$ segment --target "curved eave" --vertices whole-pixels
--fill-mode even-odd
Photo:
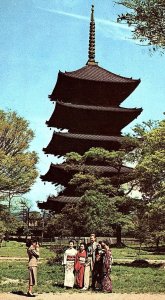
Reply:
[[[105,106],[111,105],[118,106],[122,102],[133,92],[140,82],[140,80],[131,80],[133,79],[125,80],[118,80],[106,81],[86,79],[75,77],[70,76],[66,73],[59,72],[57,82],[53,91],[51,95],[49,96],[52,101],[58,100],[66,102],[70,102],[80,104],[98,105],[102,105],[103,102]]]
[[[125,82],[123,83],[132,82],[136,82],[140,79],[134,79],[122,76],[109,71],[97,65],[86,65],[79,69],[74,71],[70,71],[70,72],[65,71],[65,73],[61,72],[63,74],[68,77],[76,78],[77,79],[94,81],[101,82]]]
[[[56,196],[49,196],[46,202],[40,202],[39,201],[38,206],[40,209],[53,210],[58,213],[59,213],[66,204],[75,204],[82,199],[80,198],[82,197],[72,197],[60,196],[54,197]]]
[[[122,141],[122,137],[118,136],[93,135],[81,134],[66,133],[62,133],[54,132],[54,133],[50,142],[47,147],[43,149],[44,153],[47,154],[59,155],[62,156],[69,152],[77,152],[81,154],[82,154],[88,150],[92,147],[102,147],[106,149],[107,150],[118,150],[120,147]]]
[[[102,177],[111,177],[117,175],[118,172],[116,168],[109,166],[98,166],[92,165],[76,166],[70,165],[67,169],[65,163],[63,164],[51,164],[49,169],[48,172],[44,175],[40,176],[41,180],[51,182],[55,184],[67,185],[73,176],[75,174],[79,172],[83,172],[86,170],[91,170],[91,172],[96,174]],[[132,173],[132,168],[126,167],[123,166],[120,171],[120,176],[126,175]]]
[[[120,112],[125,113],[130,112],[142,111],[142,108],[129,108],[119,107],[105,106],[87,105],[83,105],[68,103],[60,101],[56,101],[56,106],[60,106],[64,108],[80,110],[91,111],[98,111],[103,112],[101,111],[112,112]]]
[[[70,132],[98,134],[104,134],[115,135],[113,134],[119,135],[122,129],[135,119],[142,111],[142,109],[135,108],[133,109],[122,108],[120,107],[116,108],[112,107],[92,106],[79,105],[67,103],[59,102],[57,101],[55,109],[50,119],[45,123],[50,127],[63,128],[61,129],[67,128]]]

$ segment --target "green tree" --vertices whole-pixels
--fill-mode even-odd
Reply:
[[[38,159],[37,154],[33,151],[29,151],[29,147],[34,135],[33,131],[29,127],[29,123],[21,117],[15,112],[5,112],[1,110],[0,113],[0,158],[1,162],[0,169],[0,193],[8,203],[10,210],[12,198],[15,196],[21,195],[29,191],[31,187],[34,183],[38,174],[36,166]]]
[[[2,243],[6,232],[6,228],[4,223],[1,219],[0,221],[0,246],[2,246]]]
[[[118,238],[118,244],[121,240],[121,228],[139,239],[140,247],[144,241],[154,240],[158,247],[159,241],[163,239],[165,224],[162,217],[164,210],[164,189],[165,143],[165,121],[156,122],[152,121],[148,121],[136,126],[133,135],[135,149],[130,152],[127,146],[132,138],[128,136],[126,140],[119,151],[110,151],[100,148],[92,148],[82,156],[76,153],[71,153],[67,154],[67,164],[66,169],[76,166],[78,171],[70,181],[70,185],[74,187],[77,196],[82,196],[80,202],[75,205],[66,205],[62,212],[53,222],[55,227],[61,230],[61,236],[64,231],[66,235],[70,233],[75,234],[79,232],[86,234],[92,229],[99,234],[99,230],[103,233],[107,234],[107,230],[116,229],[116,233]],[[122,181],[121,168],[124,162],[134,163],[134,169],[127,178],[127,182],[132,179],[128,184],[122,185]],[[98,171],[97,165],[107,165],[115,168],[116,174],[110,178],[102,177]],[[130,196],[130,194],[134,188],[140,192],[140,197],[137,199]],[[92,169],[92,165],[97,166]]]
[[[148,204],[148,217],[149,235],[150,241],[154,242],[156,245],[157,250],[158,250],[160,241],[165,241],[165,223],[164,219],[165,213],[165,197],[163,197],[155,200]]]
[[[154,51],[158,49],[162,50],[164,53],[165,47],[165,4],[164,0],[118,0],[117,3],[127,8],[129,11],[118,16],[118,22],[125,22],[131,27],[134,39],[138,39],[143,43],[145,42],[148,46],[152,46]]]
[[[142,194],[143,198],[151,202],[153,200],[157,199],[161,196],[164,195],[165,189],[164,175],[165,169],[165,120],[152,124],[155,126],[148,131],[144,130],[142,136],[140,143],[140,150],[137,155],[138,163],[136,167],[137,179],[137,184]],[[146,122],[144,129],[149,125]],[[143,130],[142,126],[141,129]]]
[[[18,228],[22,227],[22,222],[19,220],[13,215],[9,212],[7,207],[3,205],[1,205],[0,213],[1,227],[1,241],[2,243],[4,236],[7,240],[10,234],[15,234],[17,232]]]
[[[136,185],[139,190],[141,194],[141,205],[144,209],[144,213],[139,215],[144,217],[144,224],[146,221],[147,230],[148,234],[143,238],[154,241],[158,249],[159,243],[163,238],[165,230],[165,222],[163,216],[164,211],[165,207],[165,183],[164,179],[165,167],[165,120],[158,122],[151,122],[151,121],[144,123],[140,126],[135,127],[135,131],[136,135],[141,136],[139,143],[140,143],[139,148],[135,156],[136,156],[137,164],[135,168],[136,176]],[[146,231],[142,230],[141,237]],[[135,229],[135,235],[137,232]]]
[[[69,185],[74,189],[77,196],[81,196],[80,201],[76,204],[72,204],[66,205],[59,216],[50,220],[49,225],[57,229],[63,235],[71,234],[76,235],[81,232],[81,234],[86,235],[93,231],[100,235],[108,235],[112,233],[112,228],[116,230],[117,241],[118,245],[121,245],[121,229],[126,225],[128,225],[132,216],[130,213],[134,206],[133,200],[128,195],[132,189],[132,187],[128,190],[122,186],[122,182],[132,179],[133,173],[128,175],[122,175],[121,170],[124,160],[126,160],[130,149],[130,137],[127,137],[124,142],[120,151],[108,151],[102,148],[92,148],[85,152],[82,156],[76,153],[70,153],[66,155],[66,169],[76,167],[78,171],[69,182]],[[114,167],[115,173],[111,178],[106,177],[101,174],[97,165]]]

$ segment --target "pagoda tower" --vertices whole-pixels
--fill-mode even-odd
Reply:
[[[60,128],[59,132],[54,131],[52,138],[47,147],[43,149],[45,154],[51,154],[55,156],[63,156],[67,153],[72,152],[76,152],[83,154],[92,147],[101,147],[107,150],[119,150],[123,139],[121,130],[136,118],[142,112],[142,108],[124,108],[119,105],[136,89],[140,82],[140,79],[135,79],[123,77],[115,74],[99,66],[95,59],[95,32],[94,7],[92,4],[89,37],[89,41],[88,60],[85,66],[75,71],[69,72],[59,72],[56,84],[49,99],[56,102],[54,111],[51,117],[46,123],[48,127]],[[66,203],[75,203],[79,200],[74,189],[67,185],[69,181],[75,173],[79,171],[78,168],[72,166],[69,170],[65,168],[66,164],[65,162],[61,164],[51,164],[47,173],[41,176],[42,181],[48,181],[56,185],[61,185],[65,187],[65,191],[58,196],[49,196],[47,202],[39,203],[38,208],[55,210],[55,212],[59,212],[64,207]],[[86,167],[95,168],[99,172],[100,176],[111,177],[116,173],[115,168],[108,166],[88,166],[84,165],[84,170]],[[131,168],[123,167],[120,173],[128,175],[131,171]],[[62,132],[62,130],[67,128],[68,132]]]

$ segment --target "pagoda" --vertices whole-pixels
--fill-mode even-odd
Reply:
[[[45,154],[51,154],[55,156],[63,156],[67,153],[72,152],[77,152],[82,155],[92,147],[101,147],[110,151],[115,150],[119,150],[121,146],[123,137],[121,132],[123,128],[136,118],[142,112],[142,108],[124,108],[119,105],[136,89],[140,82],[140,79],[135,79],[123,77],[115,74],[99,66],[95,59],[95,32],[94,7],[92,4],[89,37],[89,43],[88,60],[85,66],[75,71],[69,72],[63,72],[59,71],[57,81],[52,93],[49,97],[51,101],[56,102],[54,111],[51,117],[46,123],[48,127],[58,128],[60,131],[54,131],[52,138],[47,147],[43,149]],[[58,213],[64,207],[66,203],[75,203],[80,199],[73,188],[67,184],[74,174],[79,171],[78,167],[71,167],[66,169],[66,162],[59,164],[51,164],[47,173],[41,176],[42,181],[48,181],[56,185],[61,185],[65,187],[64,191],[60,193],[57,197],[53,196],[49,196],[46,202],[38,204],[39,208],[53,210]],[[86,167],[95,168],[100,176],[111,177],[116,173],[115,168],[108,166],[98,166],[93,165],[89,166],[84,165],[84,171]],[[123,182],[127,182],[127,175],[131,172],[131,168],[123,166],[121,170],[122,178]],[[62,132],[63,129],[67,129],[67,132]]]

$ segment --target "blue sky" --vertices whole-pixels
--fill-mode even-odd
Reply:
[[[131,30],[125,25],[117,24],[116,20],[119,13],[124,11],[124,8],[114,4],[113,0],[97,0],[93,1],[81,0],[0,0],[0,39],[1,43],[0,52],[0,63],[1,67],[0,80],[1,88],[0,107],[5,110],[10,109],[16,111],[30,122],[30,127],[35,131],[35,138],[30,147],[39,153],[40,160],[38,167],[40,174],[45,174],[49,167],[51,161],[55,162],[57,160],[52,156],[48,157],[42,153],[42,148],[47,146],[51,138],[53,131],[46,127],[45,121],[49,119],[55,106],[49,101],[48,96],[51,93],[57,78],[58,71],[72,71],[80,68],[87,63],[89,23],[91,5],[95,4],[96,40],[96,59],[99,63],[99,65],[112,72],[126,77],[141,78],[141,83],[131,96],[122,103],[122,107],[142,107],[143,111],[140,117],[129,125],[124,131],[128,131],[134,124],[151,119],[157,120],[163,119],[165,86],[164,82],[165,76],[165,57],[157,53],[151,56],[146,46],[140,46],[138,42],[131,39]],[[48,183],[44,185],[39,178],[26,197],[33,202],[33,208],[36,208],[35,201],[45,201],[48,194],[54,192],[54,186]]]

